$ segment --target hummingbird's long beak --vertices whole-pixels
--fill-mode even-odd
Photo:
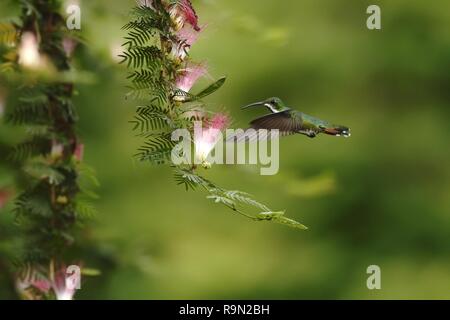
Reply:
[[[257,103],[250,104],[246,106],[241,107],[241,109],[245,109],[253,107],[260,106],[264,105],[264,102],[255,102]]]

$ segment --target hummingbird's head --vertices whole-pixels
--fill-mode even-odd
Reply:
[[[272,113],[277,113],[289,110],[291,108],[288,108],[280,98],[276,97],[272,97],[260,102],[258,102],[242,107],[242,109],[259,106],[264,106],[269,109]]]

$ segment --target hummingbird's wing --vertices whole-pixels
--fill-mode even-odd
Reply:
[[[302,128],[302,122],[301,118],[293,115],[291,111],[288,110],[283,112],[271,114],[253,120],[250,124],[253,129],[263,129],[270,130],[277,129],[280,131],[280,135],[288,135],[298,133]]]
[[[228,137],[227,142],[237,141],[238,142],[249,142],[269,140],[274,138],[277,136],[286,136],[301,132],[302,126],[302,119],[293,115],[289,110],[283,112],[270,114],[254,120],[250,123],[252,130],[247,130]],[[279,129],[279,134],[275,134],[269,130]]]

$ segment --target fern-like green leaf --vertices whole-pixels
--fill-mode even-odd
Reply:
[[[227,77],[223,77],[221,78],[206,88],[196,95],[195,96],[196,99],[199,100],[204,98],[212,94],[218,90],[225,84],[226,78]]]
[[[51,142],[47,137],[43,136],[34,136],[29,140],[22,143],[16,146],[15,147],[12,152],[9,156],[12,160],[16,161],[20,161],[24,160],[33,156],[44,155],[50,153]]]
[[[155,30],[150,28],[146,29],[142,28],[140,28],[133,30],[129,31],[128,35],[124,39],[127,40],[123,45],[124,46],[130,48],[134,46],[144,46],[146,45],[154,39],[155,34]]]
[[[50,202],[50,200],[43,197],[38,194],[29,194],[25,193],[20,196],[16,201],[15,205],[16,205],[15,211],[18,216],[22,216],[26,214],[31,214],[32,216],[48,218],[52,216],[53,211]]]
[[[142,134],[145,133],[151,132],[155,133],[155,131],[167,129],[171,127],[172,123],[169,115],[167,111],[159,106],[152,105],[150,106],[138,107],[135,118],[131,122],[134,126],[133,130],[138,131]]]
[[[4,22],[0,22],[0,44],[6,45],[10,45],[16,43],[17,39],[17,30],[13,23]]]
[[[257,218],[262,221],[271,221],[276,223],[303,230],[308,230],[308,228],[304,225],[296,221],[289,218],[285,217],[284,212],[262,212],[257,215]]]
[[[141,68],[147,68],[151,69],[155,68],[159,63],[161,65],[162,53],[158,47],[154,46],[135,46],[130,48],[119,56],[123,59],[120,63],[125,63],[126,61],[128,67]]]
[[[194,190],[199,186],[208,186],[211,184],[210,183],[200,176],[191,171],[188,170],[176,169],[174,173],[174,177],[176,182],[177,182],[177,185],[184,185],[187,192],[189,189]]]
[[[78,198],[76,201],[75,210],[76,217],[82,221],[88,220],[92,220],[97,214],[97,211],[94,205],[90,202],[86,200]]]
[[[138,149],[136,156],[140,161],[147,161],[153,164],[159,165],[169,163],[171,158],[172,151],[176,144],[176,142],[172,141],[170,134],[161,134],[161,135],[148,139],[142,147]]]
[[[41,161],[34,161],[29,163],[24,167],[24,171],[31,176],[39,180],[48,180],[50,184],[55,185],[59,185],[65,180],[65,176],[58,171],[47,164]]]
[[[270,209],[265,205],[251,198],[250,195],[244,192],[240,191],[225,191],[224,194],[226,197],[238,203],[239,203],[257,208],[260,210],[265,211],[270,211]]]

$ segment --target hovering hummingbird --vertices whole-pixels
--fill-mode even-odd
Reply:
[[[253,120],[250,124],[253,129],[265,129],[267,130],[278,129],[281,135],[302,134],[312,138],[316,137],[318,134],[323,133],[330,135],[336,136],[351,137],[350,129],[347,127],[339,125],[335,125],[292,109],[286,106],[286,105],[280,98],[274,97],[264,101],[258,102],[242,107],[241,109],[245,109],[253,107],[263,106],[269,109],[272,113]]]

